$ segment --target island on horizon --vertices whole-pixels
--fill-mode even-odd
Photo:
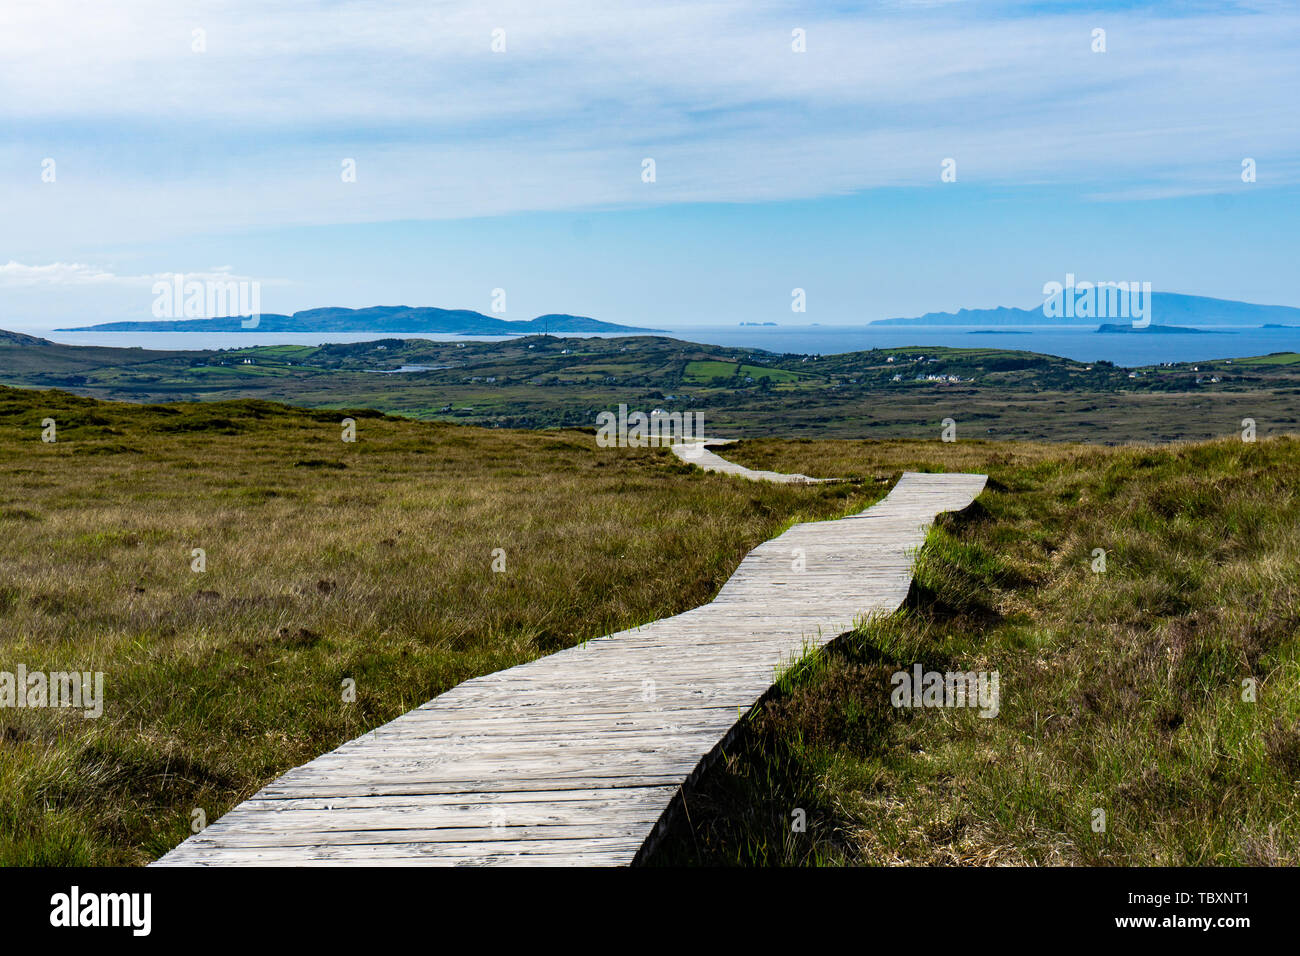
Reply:
[[[1095,331],[1102,334],[1124,334],[1128,333],[1141,334],[1236,334],[1232,330],[1210,329],[1152,324],[1148,326],[1134,326],[1130,323],[1106,323],[1099,326]]]
[[[628,326],[570,314],[545,314],[529,320],[505,320],[470,310],[450,310],[432,307],[376,306],[362,309],[334,307],[305,310],[288,315],[267,313],[259,315],[255,324],[246,324],[252,320],[237,315],[211,318],[132,320],[56,329],[65,332],[283,332],[306,333],[333,332],[371,332],[393,334],[450,333],[466,335],[514,335],[564,333],[661,333],[666,330]]]

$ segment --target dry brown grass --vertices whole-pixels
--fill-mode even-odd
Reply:
[[[210,821],[277,775],[417,705],[460,681],[708,601],[748,550],[794,520],[834,516],[871,501],[875,488],[770,486],[702,474],[661,451],[602,449],[584,432],[512,432],[420,423],[357,412],[357,443],[341,442],[341,412],[297,410],[255,402],[159,407],[101,404],[59,392],[0,392],[0,669],[104,671],[107,702],[97,721],[59,710],[0,710],[0,864],[146,863],[188,835],[192,810],[202,808]],[[41,419],[57,420],[58,443],[41,443]],[[350,676],[357,684],[357,703],[342,703],[341,682]],[[190,570],[195,547],[206,551],[206,572]],[[497,548],[504,550],[506,572],[490,570]]]
[[[869,477],[905,467],[987,469],[991,487],[967,513],[939,521],[920,562],[906,611],[871,626],[795,672],[740,745],[706,782],[689,806],[692,828],[664,849],[664,862],[946,864],[1296,865],[1300,856],[1300,440],[1286,437],[1249,444],[1231,440],[1161,447],[1093,448],[972,443],[746,442],[728,453],[750,466]],[[999,670],[1002,712],[988,720],[967,709],[896,709],[887,705],[890,674],[919,662],[927,670]],[[791,835],[788,816],[795,806],[807,810],[808,833]],[[1105,573],[1091,571],[1094,548],[1108,552]],[[1093,809],[1106,811],[1105,832],[1093,831]],[[1257,700],[1242,699],[1245,679],[1255,681]]]

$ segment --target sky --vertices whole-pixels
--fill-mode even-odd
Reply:
[[[154,281],[172,274],[259,282],[263,312],[401,304],[491,310],[495,289],[505,290],[505,319],[559,311],[654,328],[751,322],[846,324],[966,307],[1035,306],[1050,280],[1150,281],[1155,289],[1295,306],[1300,202],[1300,4],[1273,0],[1167,3],[977,0],[808,3],[645,0],[514,2],[247,2],[4,0],[0,27],[0,327],[33,329],[151,316]],[[805,313],[792,312],[793,290],[804,289]]]

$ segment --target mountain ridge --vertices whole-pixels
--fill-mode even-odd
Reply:
[[[1151,325],[1188,326],[1204,325],[1259,326],[1284,319],[1300,325],[1300,308],[1274,305],[1264,305],[1240,301],[1165,292],[1152,292],[1150,307]],[[873,326],[1022,326],[1031,325],[1077,327],[1096,326],[1100,321],[1116,316],[1090,316],[1048,317],[1041,306],[1029,309],[1002,306],[988,309],[961,309],[956,312],[931,312],[918,317],[881,319],[869,324]]]
[[[262,313],[256,328],[244,328],[241,316],[193,319],[129,320],[62,328],[55,331],[138,332],[286,332],[308,333],[337,332],[403,335],[435,333],[474,335],[505,335],[594,333],[673,334],[668,330],[624,325],[566,313],[549,313],[527,320],[506,320],[471,310],[397,305],[360,308],[321,307],[288,314]],[[1300,308],[1154,291],[1146,306],[1151,326],[1300,327]],[[931,312],[915,317],[898,317],[876,320],[867,325],[889,327],[999,327],[1050,326],[1072,328],[1094,327],[1116,316],[1100,315],[1047,316],[1042,306],[1030,309],[1003,306],[981,309],[960,309],[955,312]]]

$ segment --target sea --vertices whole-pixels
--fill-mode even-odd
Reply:
[[[890,347],[974,347],[1025,350],[1087,362],[1104,360],[1126,367],[1260,355],[1275,352],[1300,351],[1300,328],[1217,327],[1189,333],[1100,333],[1088,328],[1068,329],[1057,326],[1029,326],[1003,329],[951,326],[845,326],[793,325],[777,326],[701,325],[664,328],[664,334],[702,344],[762,349],[774,353],[823,355]],[[9,330],[40,336],[64,344],[108,346],[154,350],[196,350],[246,348],[254,345],[350,343],[386,338],[416,338],[439,341],[494,342],[509,336],[473,336],[431,333],[404,336],[367,332],[352,333],[170,332],[62,332],[8,325]]]

